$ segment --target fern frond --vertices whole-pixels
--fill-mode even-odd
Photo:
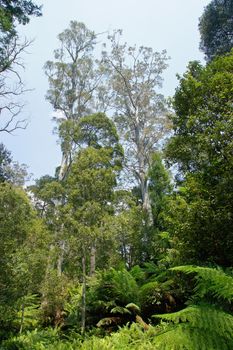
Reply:
[[[173,271],[179,271],[188,274],[195,274],[196,285],[195,290],[196,296],[203,298],[206,294],[210,293],[218,299],[223,299],[229,302],[233,302],[233,277],[224,273],[221,269],[217,269],[205,267],[187,266],[179,266],[171,269]]]
[[[136,282],[134,278],[126,269],[118,270],[111,268],[109,273],[110,275],[110,282],[112,290],[115,296],[115,301],[119,300],[118,301],[125,305],[130,302],[132,301],[133,302],[137,301],[138,295],[138,287]]]
[[[98,327],[100,327],[112,325],[117,325],[122,323],[122,318],[120,317],[107,317],[102,319],[95,325]]]
[[[155,337],[155,349],[160,350],[231,350],[233,345],[233,341],[224,337],[219,336],[218,333],[207,332],[207,331],[200,328],[194,328],[187,324],[181,324],[169,328]]]
[[[233,316],[230,314],[209,305],[201,304],[203,305],[197,305],[189,306],[182,310],[175,313],[159,315],[154,315],[153,317],[159,318],[165,321],[169,322],[173,324],[187,324],[191,328],[199,329],[206,332],[206,334],[211,333],[217,333],[219,337],[226,338],[233,342]]]
[[[130,303],[125,306],[128,310],[129,310],[133,312],[138,314],[139,312],[140,314],[140,307],[137,305],[133,303]]]
[[[120,314],[124,315],[122,314],[127,314],[131,315],[131,313],[127,308],[119,306],[114,307],[113,310],[112,308],[110,312],[116,314]]]

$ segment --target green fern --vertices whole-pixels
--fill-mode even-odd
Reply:
[[[129,310],[135,314],[139,314],[140,312],[141,311],[139,306],[133,303],[130,303],[126,305],[125,308]]]
[[[196,283],[194,291],[196,297],[192,300],[199,300],[199,303],[195,305],[190,305],[185,309],[175,313],[160,315],[153,316],[160,319],[165,323],[156,338],[156,348],[160,350],[233,350],[233,316],[222,308],[224,304],[222,301],[232,301],[233,291],[233,278],[219,269],[208,268],[204,267],[184,266],[172,268],[171,270],[193,275]],[[206,302],[210,294],[215,300],[214,305]],[[219,301],[222,302],[217,306]]]
[[[221,269],[217,269],[205,267],[187,266],[177,266],[170,270],[183,272],[187,274],[195,274],[194,278],[196,282],[195,290],[195,295],[201,298],[205,297],[208,293],[209,294],[218,299],[223,299],[229,302],[233,301],[233,277],[224,273]]]
[[[233,340],[233,316],[215,307],[205,304],[199,305],[193,305],[186,308],[178,312],[170,314],[156,315],[153,317],[159,318],[165,321],[175,324],[188,324],[192,328],[200,329],[209,333],[218,333],[218,336],[229,339]]]
[[[233,343],[232,340],[227,339],[224,337],[220,337],[218,333],[211,333],[204,330],[190,327],[190,325],[186,324],[178,324],[180,325],[170,327],[163,332],[157,335],[155,339],[155,349],[160,350],[232,350]]]
[[[19,310],[17,313],[15,320],[16,325],[20,328],[20,332],[25,329],[31,328],[35,328],[38,325],[39,321],[40,311],[39,307],[40,305],[40,301],[38,295],[34,294],[30,294],[25,296],[24,296],[18,300],[18,304]]]

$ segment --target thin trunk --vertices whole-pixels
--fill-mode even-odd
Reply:
[[[145,179],[141,185],[142,191],[143,208],[146,212],[148,215],[148,224],[150,227],[153,226],[153,217],[151,204],[149,194],[148,181],[146,180]]]
[[[139,169],[138,170],[138,176],[140,185],[142,200],[142,205],[148,216],[148,225],[151,226],[153,225],[153,218],[151,205],[149,195],[148,181],[146,177],[147,170],[145,150],[141,137],[140,132],[140,127],[139,118],[136,113],[135,117],[137,121],[136,125],[135,126],[135,142],[137,149],[137,157]]]
[[[91,247],[90,265],[90,276],[93,276],[95,274],[96,264],[96,243],[94,242]]]
[[[86,255],[85,250],[83,251],[82,264],[83,283],[82,288],[82,299],[81,316],[81,333],[84,334],[85,330],[86,312]]]
[[[140,176],[140,184],[142,199],[142,203],[143,209],[144,209],[148,216],[148,225],[149,227],[153,226],[153,217],[151,204],[149,194],[148,182],[146,178],[145,177],[144,173],[141,173]]]
[[[150,327],[139,315],[136,315],[136,322],[140,324],[144,329],[145,331],[151,328]]]
[[[60,250],[57,262],[57,275],[60,277],[62,274],[62,267],[64,259],[65,247],[65,241],[63,240],[62,239],[59,243]]]

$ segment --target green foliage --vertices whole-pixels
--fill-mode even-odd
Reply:
[[[0,205],[1,209],[0,216],[1,223],[0,230],[0,242],[1,254],[0,261],[2,269],[0,274],[1,282],[0,301],[2,310],[0,320],[2,331],[9,328],[13,331],[20,327],[14,322],[18,309],[20,301],[28,295],[38,293],[44,276],[46,266],[47,242],[47,232],[42,222],[37,219],[25,192],[22,189],[16,188],[6,183],[2,183],[0,193]]]
[[[233,278],[227,275],[222,271],[211,268],[204,267],[182,266],[171,269],[193,275],[195,280],[196,286],[194,290],[194,297],[190,299],[190,303],[197,302],[197,304],[191,304],[184,309],[175,313],[153,316],[162,319],[167,325],[158,333],[157,340],[158,348],[165,349],[179,349],[231,349],[233,345],[233,316],[227,309],[223,310],[224,305],[223,302],[224,299],[228,301],[232,300],[232,288]],[[212,302],[211,304],[210,294],[212,297]]]
[[[11,160],[11,155],[10,150],[9,152],[1,142],[0,147],[0,182],[3,182],[8,179],[8,172],[6,170],[7,165],[9,165],[11,163],[12,159]]]
[[[86,340],[79,349],[86,350],[90,350],[88,349],[97,350],[101,349],[106,350],[134,350],[141,350],[145,349],[152,350],[156,349],[155,344],[155,331],[152,326],[147,332],[143,332],[142,328],[135,324],[133,324],[130,328],[126,327],[121,328],[118,332],[114,333],[109,336],[107,336],[102,339],[95,337]]]
[[[99,282],[95,288],[96,295],[99,300],[103,300],[106,302],[112,300],[116,305],[125,307],[128,303],[135,302],[137,305],[138,295],[138,289],[137,284],[135,280],[131,274],[125,269],[118,270],[111,268],[110,270],[103,272],[100,278]]]
[[[145,242],[145,235],[146,237],[145,226],[142,221],[145,220],[145,214],[140,205],[130,191],[122,190],[114,191],[113,206],[115,215],[112,218],[109,223],[109,230],[113,239],[115,252],[113,249],[112,254],[118,253],[118,260],[123,261],[126,267],[130,268],[136,264],[141,264],[146,258],[146,254],[147,242]]]
[[[149,170],[148,175],[150,181],[149,186],[150,193],[150,197],[152,205],[153,215],[155,223],[154,223],[157,228],[161,229],[162,223],[160,218],[162,210],[164,210],[166,205],[167,197],[171,191],[171,183],[169,174],[162,162],[161,154],[157,153],[153,153],[151,157],[151,162]]]
[[[28,329],[32,329],[37,327],[39,323],[40,309],[39,311],[40,304],[40,300],[38,295],[33,294],[29,294],[24,296],[17,301],[18,307],[18,312],[15,319],[16,327],[20,330],[20,334],[23,330]]]
[[[169,322],[170,326],[157,336],[157,340],[158,348],[165,349],[174,349],[218,349],[231,349],[233,342],[232,332],[233,330],[233,316],[214,307],[207,305],[193,305],[195,306],[190,306],[185,309],[175,313],[164,315],[156,315],[155,317],[160,318],[165,321]]]
[[[101,325],[110,325],[115,327],[119,324],[126,324],[132,317],[136,311],[138,299],[138,287],[136,282],[132,275],[125,269],[117,270],[111,267],[109,270],[103,271],[96,274],[95,278],[92,277],[88,282],[87,287],[87,294],[86,298],[87,302],[87,322],[89,326],[95,326],[101,319]]]
[[[59,326],[63,325],[64,321],[65,311],[64,313],[64,308],[69,297],[69,288],[71,287],[71,283],[66,275],[58,276],[57,272],[58,271],[50,268],[47,272],[44,280],[40,290],[42,294],[41,311],[41,315],[42,317],[41,322],[45,325],[52,325]]]
[[[51,344],[56,344],[59,340],[59,333],[57,328],[53,329],[52,328],[48,328],[44,330],[38,330],[36,329],[30,332],[28,330],[26,333],[16,337],[12,337],[11,339],[7,340],[2,343],[2,350],[14,350],[18,349],[27,350],[43,350],[48,349]]]
[[[22,0],[13,0],[15,1],[9,0],[1,0],[0,3],[0,25],[1,31],[11,31],[14,29],[15,23],[16,21],[23,24],[27,24],[30,20],[29,16],[35,15],[36,16],[41,16],[41,7],[35,4],[31,1]]]
[[[191,328],[189,324],[188,326],[182,324],[174,327],[171,327],[160,334],[157,335],[156,340],[156,345],[155,349],[162,350],[230,350],[232,347],[232,340],[229,340],[225,335],[222,338],[218,332],[207,333],[206,331],[199,328]]]
[[[80,312],[81,314],[81,307],[82,287],[81,285],[77,287],[73,287],[69,288],[68,293],[68,297],[64,305],[65,319],[65,325],[69,327],[75,327],[79,328],[79,325],[81,317]]]
[[[170,270],[180,271],[186,274],[190,274],[194,275],[196,286],[194,290],[195,294],[200,298],[202,298],[209,294],[212,294],[214,298],[220,299],[227,300],[229,303],[233,301],[233,277],[227,274],[220,269],[215,269],[206,267],[186,266],[178,266],[180,267],[175,267]]]
[[[63,145],[63,150],[71,151],[72,147],[73,135],[75,135],[76,123],[82,116],[89,115],[93,109],[93,99],[95,90],[98,85],[98,80],[100,77],[100,72],[97,71],[92,55],[96,42],[96,34],[84,25],[86,24],[71,20],[69,28],[68,28],[58,35],[59,43],[59,48],[54,51],[54,61],[47,61],[44,68],[49,82],[49,89],[46,97],[52,105],[55,110],[61,111],[68,123],[64,123],[60,130],[63,141],[67,141]],[[60,122],[58,117],[57,121],[59,128]]]
[[[232,230],[232,211],[233,205],[232,176],[233,160],[232,155],[233,123],[232,95],[233,73],[233,54],[215,59],[205,67],[196,62],[191,63],[187,72],[180,80],[180,85],[177,89],[174,99],[174,105],[176,113],[173,119],[175,133],[167,145],[167,157],[173,163],[178,163],[183,179],[183,190],[179,192],[168,208],[168,214],[171,224],[169,230],[174,241],[178,241],[178,248],[181,263],[202,264],[207,261],[224,266],[232,266],[232,245],[233,241]]]
[[[216,55],[220,55],[224,54],[228,52],[232,49],[233,45],[233,0],[212,0],[206,7],[203,14],[200,19],[199,24],[200,35],[201,35],[200,49],[205,53],[207,60],[213,59]]]
[[[152,326],[149,331],[145,332],[138,326],[134,324],[130,328],[126,327],[121,328],[120,331],[104,338],[100,338],[95,336],[87,337],[84,341],[77,336],[72,337],[67,341],[59,338],[59,334],[57,329],[53,330],[49,329],[42,331],[37,330],[30,333],[29,332],[16,338],[16,337],[3,343],[1,350],[13,350],[17,349],[28,350],[72,350],[76,349],[85,350],[110,350],[108,349],[117,350],[141,350],[145,349],[151,350],[155,350],[155,331]]]

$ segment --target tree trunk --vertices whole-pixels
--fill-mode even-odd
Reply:
[[[153,225],[153,218],[151,205],[149,195],[148,181],[146,175],[147,171],[146,158],[146,151],[141,138],[140,133],[141,135],[140,128],[140,124],[138,116],[136,112],[135,117],[135,118],[137,122],[134,128],[135,136],[135,142],[137,149],[137,153],[136,157],[138,162],[138,171],[136,171],[137,176],[139,180],[140,190],[141,188],[142,204],[143,208],[147,214],[148,216],[148,225],[151,226]]]
[[[147,212],[148,216],[148,224],[150,227],[153,226],[153,217],[151,203],[149,195],[148,181],[146,180],[144,184],[143,184],[145,188],[144,187],[143,194],[143,209]]]
[[[81,316],[81,333],[84,334],[85,330],[86,312],[86,255],[85,250],[83,250],[82,265],[83,282],[82,289],[82,299]]]
[[[66,174],[69,164],[69,155],[65,152],[62,153],[62,158],[59,172],[58,177],[59,181],[63,181],[65,178]]]
[[[150,227],[153,226],[153,217],[151,204],[149,194],[148,181],[145,177],[145,175],[144,173],[140,173],[139,177],[140,179],[140,184],[142,199],[142,206],[148,216],[148,224]]]
[[[65,242],[66,241],[62,240],[59,242],[59,246],[60,250],[57,262],[57,275],[60,277],[62,274],[62,267],[64,259],[65,247]]]
[[[90,276],[93,276],[95,274],[96,264],[96,244],[94,241],[91,247],[90,265]]]

